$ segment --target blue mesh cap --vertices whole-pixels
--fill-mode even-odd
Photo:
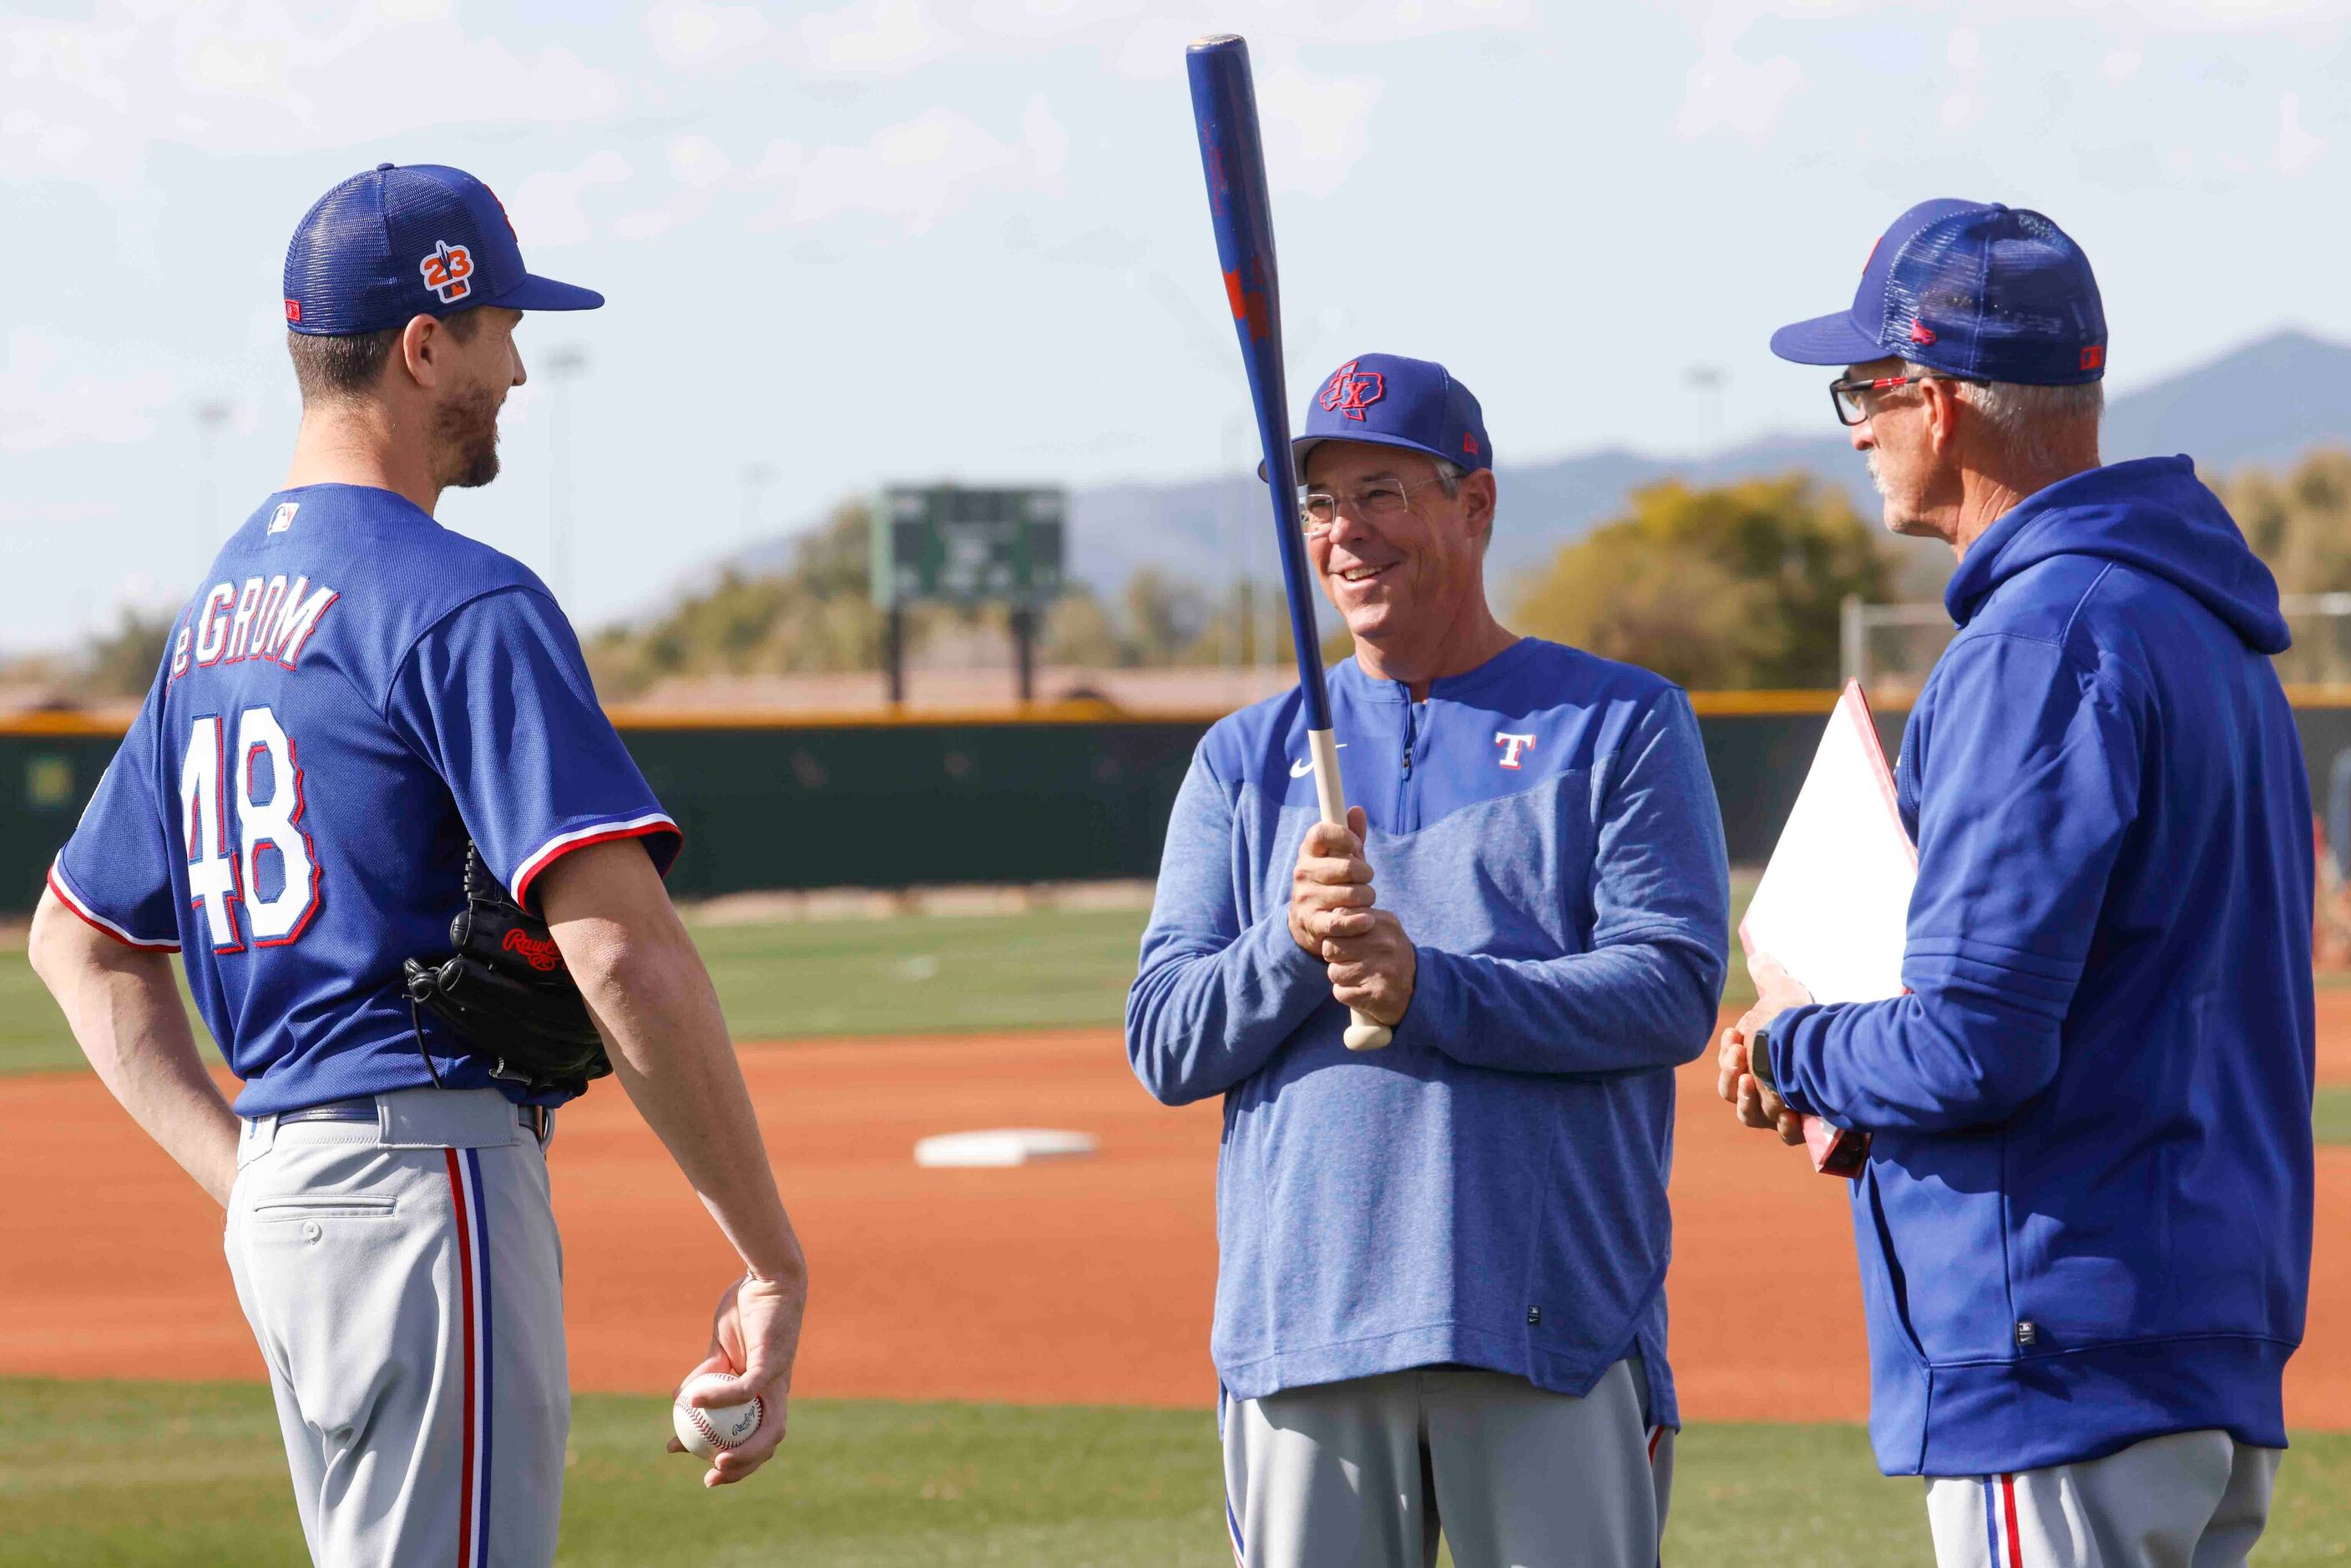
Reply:
[[[1323,440],[1343,440],[1401,447],[1453,463],[1466,470],[1489,469],[1494,462],[1479,401],[1438,362],[1371,352],[1348,360],[1320,385],[1310,406],[1302,433],[1291,444],[1301,476],[1309,453]]]
[[[289,330],[310,335],[352,335],[402,325],[419,313],[444,317],[484,304],[522,310],[589,309],[604,304],[601,293],[532,275],[525,266],[510,220],[495,194],[475,177],[450,166],[383,164],[340,183],[316,203],[298,226],[287,251],[283,275],[285,316]]]
[[[2013,383],[2055,385],[2096,382],[2104,375],[2107,336],[2100,295],[2087,258],[2074,241],[2043,214],[2005,205],[1941,199],[1918,204],[1897,218],[1874,247],[1851,310],[1784,326],[1770,340],[1774,354],[1799,363],[1844,366],[1894,355],[1953,375]]]

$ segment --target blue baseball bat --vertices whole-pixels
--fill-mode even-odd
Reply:
[[[1308,743],[1322,819],[1343,826],[1346,812],[1313,600],[1315,586],[1301,532],[1282,359],[1278,269],[1261,135],[1246,41],[1228,34],[1201,39],[1186,48],[1186,63],[1220,268],[1238,333],[1257,418],[1308,731]],[[1390,1030],[1355,1010],[1343,1038],[1350,1050],[1374,1049],[1390,1043]]]

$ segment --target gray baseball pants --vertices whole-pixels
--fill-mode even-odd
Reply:
[[[1221,1411],[1228,1527],[1240,1568],[1434,1568],[1441,1532],[1459,1568],[1655,1568],[1670,1498],[1673,1430],[1649,1426],[1646,1373],[1638,1357],[1614,1364],[1585,1397],[1552,1393],[1510,1375],[1467,1367],[1433,1367],[1280,1392],[1259,1400],[1228,1401]]]
[[[339,1121],[264,1117],[244,1122],[225,1245],[240,1301],[267,1364],[302,1527],[313,1560],[324,1568],[538,1568],[554,1558],[569,1410],[561,1296],[561,1262],[539,1134],[496,1092],[422,1089],[338,1103]]]
[[[2265,1527],[2282,1450],[2250,1447],[2218,1430],[2198,1430],[2147,1439],[2101,1459],[1996,1476],[1928,1479],[1927,1500],[1938,1568],[2241,1568]]]

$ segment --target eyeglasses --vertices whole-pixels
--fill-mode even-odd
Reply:
[[[1335,523],[1343,507],[1360,520],[1374,522],[1396,517],[1410,510],[1409,492],[1443,481],[1442,476],[1435,476],[1409,483],[1393,478],[1374,479],[1345,497],[1328,491],[1308,490],[1301,494],[1301,522],[1306,534],[1313,536],[1327,532]]]
[[[1839,378],[1831,383],[1830,390],[1839,423],[1847,427],[1861,425],[1869,419],[1871,413],[1865,395],[1929,381],[1973,382],[1979,379],[1936,373],[1880,378]]]

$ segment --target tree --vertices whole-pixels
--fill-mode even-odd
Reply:
[[[1133,663],[1155,665],[1170,664],[1198,636],[1209,619],[1206,597],[1196,584],[1173,580],[1155,569],[1147,567],[1137,570],[1130,578],[1121,599],[1125,638]]]
[[[1848,593],[1874,601],[1886,598],[1891,577],[1876,532],[1841,495],[1802,475],[1701,489],[1671,480],[1635,492],[1628,513],[1560,550],[1549,568],[1517,594],[1510,617],[1520,629],[1649,668],[1693,689],[1833,686],[1839,674],[1839,605]]]
[[[728,569],[710,589],[686,599],[650,624],[606,629],[589,643],[587,653],[600,689],[606,697],[632,695],[668,675],[820,672],[876,668],[882,617],[870,600],[869,508],[863,501],[843,502],[797,543],[790,570],[751,578]]]
[[[2328,447],[2307,453],[2283,475],[2257,467],[2243,468],[2219,485],[2219,491],[2255,552],[2269,565],[2282,591],[2292,595],[2351,591],[2351,452]],[[2288,681],[2339,683],[2351,678],[2351,625],[2342,616],[2304,616],[2289,618],[2295,643],[2275,660],[2281,676]]]
[[[86,655],[87,688],[91,695],[123,698],[143,697],[152,685],[168,643],[176,630],[176,618],[169,612],[144,613],[132,608],[122,609],[115,631],[94,639]]]
[[[1124,663],[1123,644],[1109,613],[1091,591],[1081,587],[1070,588],[1045,612],[1041,640],[1043,662],[1050,664],[1096,668],[1110,667]]]

